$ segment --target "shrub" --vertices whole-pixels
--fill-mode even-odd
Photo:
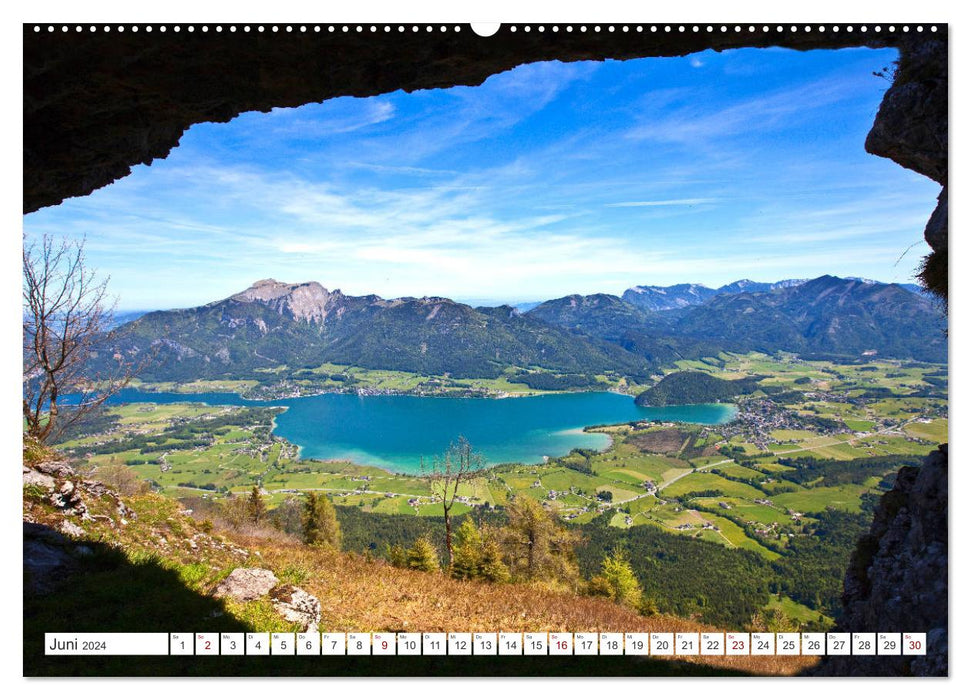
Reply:
[[[103,483],[124,496],[132,496],[147,493],[150,489],[149,484],[145,481],[133,470],[127,466],[120,464],[110,464],[98,467],[95,472],[95,477]]]
[[[406,559],[408,568],[415,569],[420,571],[431,572],[438,571],[440,567],[438,552],[428,539],[424,537],[419,537],[411,548],[406,553]]]

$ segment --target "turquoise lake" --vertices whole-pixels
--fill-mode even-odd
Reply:
[[[735,417],[735,406],[727,404],[706,404],[650,408],[636,406],[631,396],[605,392],[571,393],[500,399],[402,396],[361,396],[354,394],[331,394],[265,401],[250,401],[230,393],[204,393],[196,394],[150,393],[126,389],[110,399],[110,403],[161,403],[198,402],[214,405],[258,406],[283,406],[288,409],[277,417],[274,433],[299,446],[301,457],[329,460],[345,460],[404,473],[417,473],[421,456],[427,460],[445,451],[449,444],[463,434],[489,465],[508,462],[539,463],[546,457],[564,456],[573,448],[603,449],[609,445],[608,435],[581,432],[583,427],[640,420],[657,420],[709,424],[725,423]]]

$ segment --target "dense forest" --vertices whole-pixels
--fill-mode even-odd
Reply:
[[[684,404],[711,403],[726,401],[740,395],[752,393],[759,389],[758,383],[762,377],[756,376],[733,380],[723,380],[703,372],[683,371],[673,373],[666,376],[654,386],[637,396],[636,403],[643,406],[660,406]]]
[[[599,567],[604,553],[619,547],[625,551],[647,598],[652,599],[660,611],[686,617],[696,615],[706,623],[731,626],[746,626],[755,614],[768,603],[773,569],[760,555],[745,550],[729,549],[717,544],[665,533],[652,526],[636,526],[625,530],[609,527],[610,512],[579,528],[586,540],[577,550],[581,571],[586,576],[593,575]]]
[[[789,546],[781,549],[783,556],[772,564],[757,553],[664,532],[652,526],[642,525],[624,529],[609,527],[610,510],[586,525],[572,526],[582,537],[575,550],[581,575],[588,580],[599,573],[606,552],[623,551],[644,593],[646,608],[681,616],[695,616],[705,623],[743,628],[769,602],[770,594],[782,593],[830,617],[838,612],[842,580],[855,543],[864,532],[873,514],[849,514],[835,509],[812,515],[815,520],[813,535],[794,538]],[[356,507],[336,507],[345,549],[387,559],[393,547],[407,548],[421,537],[432,543],[441,555],[444,551],[444,518],[368,513]],[[456,519],[456,528],[466,518],[473,518],[480,525],[502,526],[506,519],[502,509],[466,515]]]
[[[843,484],[861,484],[874,476],[881,476],[905,466],[919,467],[923,458],[911,455],[881,455],[877,456],[843,460],[825,459],[809,456],[791,458],[783,457],[778,460],[779,464],[794,468],[783,475],[785,479],[802,485],[823,486],[837,486]]]
[[[862,512],[854,514],[832,508],[813,516],[818,519],[812,536],[792,538],[785,555],[772,564],[775,574],[771,591],[783,593],[808,606],[834,615],[841,609],[840,600],[843,580],[853,551],[859,538],[866,532],[873,518],[872,504]]]

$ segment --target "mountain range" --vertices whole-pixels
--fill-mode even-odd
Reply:
[[[440,297],[384,299],[375,295],[352,297],[314,282],[290,284],[267,279],[225,299],[194,308],[152,312],[119,326],[112,355],[133,358],[152,352],[152,361],[141,377],[151,380],[260,376],[260,370],[285,366],[292,369],[317,367],[325,362],[466,378],[499,376],[507,367],[538,368],[566,374],[611,374],[643,380],[663,364],[730,351],[784,351],[851,358],[874,351],[879,355],[928,361],[946,360],[944,320],[930,300],[899,285],[825,276],[816,279],[761,283],[742,280],[715,290],[698,285],[632,287],[621,297],[607,294],[573,295],[540,303],[524,313],[510,306],[473,307]]]
[[[649,285],[635,286],[626,290],[622,296],[623,300],[638,307],[655,311],[661,311],[699,305],[720,294],[736,294],[746,292],[762,292],[799,286],[809,281],[808,279],[789,279],[768,283],[742,279],[713,289],[700,284],[681,284],[669,286],[653,286]],[[911,292],[923,294],[923,289],[915,284],[898,285]],[[846,279],[874,284],[884,284],[874,280],[852,277]]]

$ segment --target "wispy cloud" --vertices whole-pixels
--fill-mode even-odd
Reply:
[[[684,199],[658,200],[619,202],[606,204],[605,206],[615,208],[640,207],[657,207],[680,206],[691,206],[716,203],[719,200],[715,198],[686,198]]]
[[[639,123],[625,134],[628,139],[660,142],[693,143],[722,138],[745,132],[762,133],[769,129],[791,124],[799,118],[805,118],[814,111],[857,96],[859,80],[829,76],[794,88],[779,89],[767,94],[720,106],[718,100],[694,101],[674,109],[645,114]]]
[[[331,105],[323,104],[315,107],[317,111],[327,110],[322,114],[308,113],[297,108],[278,109],[273,110],[277,118],[271,132],[277,136],[287,138],[313,139],[351,133],[392,119],[395,114],[395,108],[392,102],[381,98],[355,100],[349,104],[345,97],[343,112],[332,114],[326,113],[334,111]]]

